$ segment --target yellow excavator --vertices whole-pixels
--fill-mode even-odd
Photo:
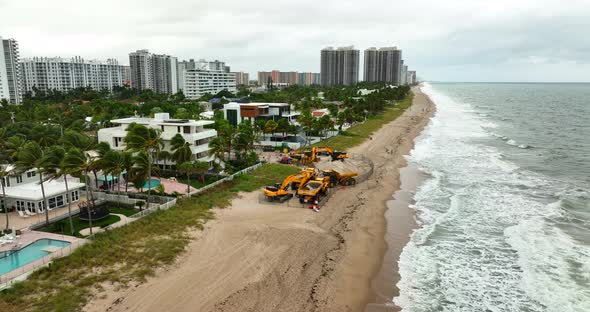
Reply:
[[[320,147],[316,148],[316,153],[319,153],[320,155],[325,154],[331,156],[333,162],[334,161],[339,160],[344,161],[344,159],[349,158],[349,154],[347,152],[341,151],[336,151],[330,147],[326,146],[324,147]]]
[[[278,183],[273,186],[267,186],[264,190],[264,195],[271,201],[278,200],[281,202],[288,200],[293,197],[292,193],[288,192],[289,187],[294,190],[296,190],[310,180],[316,177],[317,173],[314,168],[304,168],[300,173],[294,174],[287,177],[282,183]]]
[[[331,156],[332,161],[341,160],[339,161],[344,161],[344,159],[349,158],[349,153],[342,151],[336,151],[330,147],[327,146],[323,147],[312,147],[311,150],[307,150],[300,152],[292,152],[290,155],[291,158],[296,160],[301,163],[305,164],[309,164],[315,162],[319,162],[321,158],[317,155],[327,155]]]

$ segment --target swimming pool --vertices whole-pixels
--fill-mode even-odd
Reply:
[[[63,248],[72,244],[68,242],[50,239],[40,239],[13,253],[8,253],[8,255],[0,254],[0,275],[7,273],[44,257],[51,253],[42,250],[46,248],[51,247]]]
[[[151,181],[151,188],[154,188],[160,185],[162,183],[157,179],[150,179]],[[149,181],[146,181],[143,187],[144,189],[148,189],[150,188]]]

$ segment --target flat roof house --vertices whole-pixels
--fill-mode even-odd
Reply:
[[[126,130],[130,123],[134,123],[141,124],[161,131],[161,137],[164,142],[164,150],[171,152],[171,147],[170,140],[177,134],[181,134],[186,141],[190,143],[192,153],[194,160],[209,162],[213,161],[214,157],[210,152],[209,143],[211,139],[217,137],[217,132],[213,129],[208,129],[204,127],[215,123],[209,120],[171,119],[168,113],[158,113],[152,118],[133,117],[111,120],[115,127],[99,129],[98,134],[98,138],[99,142],[107,142],[114,150],[123,150],[125,147],[124,137],[128,134]],[[155,161],[159,164],[163,164],[163,162]]]
[[[224,104],[224,118],[229,121],[230,124],[236,126],[244,120],[248,119],[254,121],[259,119],[270,120],[277,120],[280,118],[286,118],[289,122],[294,123],[299,114],[291,112],[290,105],[286,103],[239,103],[231,102],[233,103]]]
[[[14,173],[5,178],[0,179],[0,183],[5,187],[6,198],[2,198],[2,194],[0,191],[0,207],[5,207],[30,214],[43,213],[46,207],[52,209],[66,206],[68,198],[64,181],[62,180],[52,180],[43,183],[47,204],[43,203],[43,197],[36,168],[19,173],[16,173],[13,166],[9,166],[5,169]],[[80,191],[85,185],[79,182],[79,179],[68,177],[68,188],[72,202],[79,202],[80,195]]]

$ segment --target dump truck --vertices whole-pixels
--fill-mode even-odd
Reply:
[[[316,179],[310,180],[306,183],[300,186],[297,191],[297,195],[301,203],[308,202],[316,200],[320,201],[323,196],[325,196],[327,191],[329,187],[329,179]]]
[[[322,170],[317,178],[323,178],[328,180],[330,188],[338,185],[342,185],[346,186],[351,185],[355,185],[356,183],[355,176],[359,176],[357,172],[341,173],[330,169]]]

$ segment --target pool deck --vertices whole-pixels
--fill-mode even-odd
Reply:
[[[60,249],[53,252],[44,257],[27,264],[7,273],[0,275],[0,291],[4,288],[9,287],[12,282],[19,281],[26,279],[26,276],[36,269],[48,265],[53,260],[70,254],[74,250],[87,242],[87,240],[69,236],[57,234],[35,231],[23,231],[23,233],[16,239],[14,243],[5,244],[0,247],[0,251],[5,251],[15,249],[20,249],[40,239],[50,239],[70,242],[71,245]]]
[[[169,194],[176,192],[180,194],[186,194],[187,190],[187,185],[183,183],[177,181],[173,178],[163,178],[153,177],[150,179],[159,180],[162,186],[163,185],[165,192]],[[127,191],[132,192],[138,193],[139,191],[131,185],[130,184]],[[192,185],[190,188],[190,193],[196,190]],[[122,184],[120,189],[124,189],[124,184]],[[144,191],[148,191],[145,188]],[[154,188],[151,189],[154,191]]]

